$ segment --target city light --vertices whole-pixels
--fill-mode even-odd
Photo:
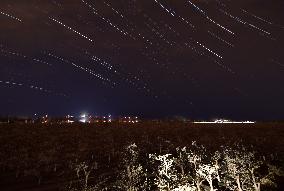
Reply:
[[[88,115],[84,113],[84,115],[83,113],[80,117],[80,120],[79,121],[83,123],[87,123],[88,121],[87,117],[88,119]]]
[[[192,123],[201,124],[220,124],[218,123],[227,124],[253,124],[256,122],[252,121],[233,121],[221,119],[218,119],[214,121],[196,121]]]

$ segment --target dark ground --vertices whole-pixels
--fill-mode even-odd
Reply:
[[[99,164],[95,174],[91,176],[90,183],[99,179],[106,179],[111,182],[116,176],[121,162],[121,154],[126,146],[132,143],[136,143],[141,153],[167,153],[175,150],[176,147],[182,146],[190,146],[192,141],[196,141],[200,144],[204,145],[209,151],[214,151],[223,146],[232,146],[236,143],[248,146],[259,153],[264,156],[275,155],[282,164],[284,158],[284,123],[231,124],[195,124],[175,122],[153,123],[155,122],[145,122],[131,125],[118,123],[87,125],[83,124],[63,125],[56,124],[52,125],[32,124],[28,125],[10,124],[0,124],[0,190],[5,191],[21,191],[31,190],[50,191],[62,189],[71,181],[76,179],[75,172],[70,169],[70,165],[76,161],[84,161],[92,158]]]

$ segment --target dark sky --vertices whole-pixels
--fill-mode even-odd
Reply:
[[[278,0],[79,0],[0,0],[0,115],[31,115],[35,113],[55,115],[76,114],[87,112],[95,114],[136,115],[147,117],[162,117],[181,115],[193,118],[204,118],[225,117],[235,119],[269,120],[274,119],[284,119],[284,12],[284,1]]]

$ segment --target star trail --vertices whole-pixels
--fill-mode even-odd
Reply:
[[[284,82],[283,68],[284,64],[284,3],[280,0],[265,1],[261,0],[117,0],[55,0],[51,1],[41,0],[19,1],[0,1],[0,114],[16,114],[27,115],[35,113],[49,113],[53,115],[61,115],[71,112],[78,112],[87,110],[92,113],[102,114],[109,113],[120,115],[125,114],[141,115],[147,117],[165,117],[175,115],[183,115],[195,118],[228,117],[239,119],[245,118],[256,119],[278,119],[284,117],[282,110],[284,93],[282,86]],[[28,105],[33,105],[29,111]]]

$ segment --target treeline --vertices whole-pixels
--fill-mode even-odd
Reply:
[[[224,190],[233,190],[237,183],[227,175],[223,178],[227,163],[225,150],[231,158],[233,153],[240,152],[239,156],[245,156],[244,153],[253,153],[253,159],[260,161],[256,176],[260,173],[259,181],[265,177],[272,176],[271,185],[256,182],[262,188],[273,190],[281,190],[282,174],[270,169],[275,168],[281,170],[283,166],[283,129],[281,124],[264,124],[234,125],[230,124],[202,125],[178,123],[142,123],[131,125],[114,124],[96,125],[51,125],[0,125],[0,184],[1,190],[21,190],[35,188],[39,189],[48,187],[52,190],[89,190],[171,190],[191,187],[199,189],[193,178],[199,171],[192,169],[192,163],[188,158],[194,150],[200,152],[200,168],[206,167],[202,164],[211,164],[213,155],[219,152],[218,167],[218,176],[212,179],[213,189]],[[172,161],[171,168],[166,172],[171,172],[176,179],[169,178],[169,182],[162,186],[161,178],[168,175],[158,175],[163,165],[162,159],[167,162]],[[200,190],[210,190],[210,182],[205,178],[200,178]],[[243,191],[248,189],[248,184],[253,190],[252,181],[245,180]],[[128,172],[137,172],[136,176],[129,178]],[[130,180],[137,180],[139,184],[132,184]],[[225,186],[225,182],[231,180],[230,186]],[[128,152],[131,147],[135,156]],[[195,140],[199,149],[192,144]]]
[[[118,182],[111,188],[108,186],[102,189],[109,190],[148,190],[171,191],[199,191],[206,190],[210,191],[223,190],[242,191],[247,190],[251,191],[270,190],[282,190],[281,180],[283,180],[284,174],[284,170],[280,160],[273,154],[268,158],[255,152],[253,148],[247,148],[242,145],[237,144],[232,147],[221,147],[214,152],[210,152],[203,146],[198,144],[194,141],[190,147],[176,148],[176,152],[164,154],[150,154],[142,159],[139,159],[139,149],[135,143],[130,145],[125,149],[124,160],[121,170],[118,177]],[[84,183],[79,190],[96,190],[96,187],[90,187]]]

